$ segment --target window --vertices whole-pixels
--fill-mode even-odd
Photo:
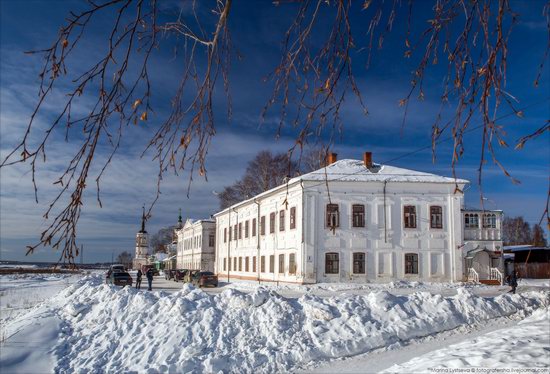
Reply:
[[[224,239],[224,243],[228,242],[227,241],[227,228],[224,228],[224,233],[223,235]]]
[[[365,254],[363,253],[353,253],[353,273],[356,274],[365,274]]]
[[[234,257],[234,262],[233,267],[236,272],[237,270],[237,257]]]
[[[430,227],[434,229],[442,229],[442,207],[440,206],[431,206],[430,209]]]
[[[245,257],[245,272],[249,272],[249,257],[247,257],[249,256]]]
[[[228,232],[229,230],[229,241],[232,241],[232,230],[230,226]]]
[[[416,228],[416,208],[415,206],[407,205],[408,206],[404,206],[404,227],[407,228]]]
[[[484,214],[483,217],[483,227],[486,228],[496,228],[496,215],[494,214]]]
[[[228,269],[230,272],[232,268],[231,265],[231,259],[229,256],[228,261]]]
[[[238,226],[238,238],[241,239],[242,239],[242,223],[239,223]]]
[[[209,236],[209,245],[210,247],[214,247],[215,245],[215,235],[211,234]]]
[[[265,256],[261,256],[261,260],[260,269],[262,273],[265,273]]]
[[[290,210],[290,229],[295,229],[296,227],[296,207],[291,207]]]
[[[273,212],[274,213],[270,213],[270,225],[269,230],[270,234],[275,232],[275,213]]]
[[[252,271],[255,273],[257,271],[256,264],[256,257],[255,255],[252,259],[253,263],[252,261]]]
[[[248,238],[249,236],[249,220],[246,220],[245,223],[245,238]]]
[[[418,274],[418,254],[410,253],[406,254],[405,255],[405,274]]]
[[[289,274],[296,274],[296,255],[294,254],[290,254],[289,257]]]
[[[257,221],[255,217],[252,221],[252,237],[256,236],[256,229]]]
[[[330,228],[334,228],[339,227],[339,205],[337,204],[327,204],[326,209],[326,227]]]
[[[328,274],[338,274],[339,272],[339,254],[337,253],[326,253],[325,256],[325,273]]]
[[[466,214],[465,215],[465,228],[479,228],[479,221],[478,214],[472,214],[468,213]]]
[[[269,266],[269,271],[270,273],[274,273],[275,260],[275,256],[274,255],[270,255],[269,258],[270,261]]]
[[[238,260],[238,270],[241,271],[242,271],[242,257],[239,257]]]
[[[233,237],[234,235],[234,240],[237,240],[237,236],[238,226],[236,223],[234,226],[234,232]]]
[[[265,216],[262,216],[260,220],[260,235],[265,235]]]
[[[352,220],[352,226],[355,227],[365,227],[365,206],[360,204],[356,204],[352,206],[352,211],[353,215]]]
[[[284,273],[285,271],[284,266],[285,268],[285,256],[284,254],[280,254],[279,257],[278,272],[280,273]]]
[[[227,262],[226,260],[228,259],[224,258],[223,261],[223,270],[226,271],[227,267]]]
[[[279,213],[279,231],[284,231],[285,229],[285,211],[283,210],[282,209]]]

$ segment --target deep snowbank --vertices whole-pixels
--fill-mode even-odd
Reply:
[[[458,326],[516,313],[528,314],[536,309],[550,304],[549,292],[532,292],[519,295],[508,294],[492,298],[479,297],[461,288],[455,297],[446,297],[420,292],[405,296],[394,296],[386,291],[374,292],[364,296],[348,295],[325,298],[306,295],[298,299],[286,299],[271,291],[261,288],[249,294],[229,289],[218,295],[209,295],[187,284],[178,292],[170,295],[163,292],[138,292],[130,287],[122,289],[101,284],[101,278],[88,278],[70,287],[6,326],[6,341],[2,348],[1,367],[11,372],[23,367],[25,361],[18,366],[14,361],[15,356],[24,358],[20,347],[13,347],[10,342],[32,334],[35,342],[43,335],[49,348],[42,357],[31,356],[35,364],[41,360],[47,365],[52,356],[56,364],[50,369],[60,372],[86,371],[91,372],[145,371],[176,372],[267,372],[291,370],[310,362],[363,353],[376,348],[454,328]],[[57,326],[58,341],[52,339],[51,325]]]
[[[547,372],[550,364],[550,359],[548,351],[550,342],[550,308],[541,308],[515,326],[499,330],[420,356],[400,365],[395,365],[384,371],[384,373],[432,373],[437,369],[468,369],[473,372],[474,368],[493,368],[510,369],[531,368],[533,372]]]

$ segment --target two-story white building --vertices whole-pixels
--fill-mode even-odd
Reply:
[[[303,283],[330,282],[352,282],[402,280],[443,281],[462,281],[464,276],[462,225],[463,188],[468,181],[384,165],[372,164],[371,153],[365,152],[363,160],[336,160],[336,155],[330,154],[329,165],[316,171],[291,179],[280,186],[214,214],[216,221],[216,271],[222,280],[234,278]]]
[[[177,252],[176,265],[178,269],[188,269],[208,271],[214,271],[215,267],[215,221],[211,219],[206,219],[195,221],[188,218],[182,228],[176,231],[177,239]]]

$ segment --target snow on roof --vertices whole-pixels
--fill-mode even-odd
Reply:
[[[327,180],[331,182],[341,181],[342,182],[398,182],[402,183],[406,182],[427,183],[467,184],[470,181],[463,179],[458,179],[407,169],[400,168],[387,165],[374,164],[374,168],[368,169],[362,160],[344,159],[335,162],[332,164],[309,173],[293,178],[286,184],[281,185],[264,192],[252,198],[239,202],[214,214],[216,216],[236,207],[254,200],[256,198],[265,196],[281,188],[292,185],[301,181],[316,181],[323,182]]]
[[[533,251],[550,251],[550,247],[544,247],[526,246],[516,246],[516,248],[507,249],[509,250],[507,251],[513,252],[528,251],[532,250]]]
[[[374,167],[370,169],[366,167],[363,161],[351,159],[342,159],[328,166],[292,179],[291,182],[302,180],[307,181],[336,181],[379,182],[409,182],[432,183],[458,183],[462,184],[469,183],[467,180],[451,178],[423,172],[386,165],[374,164]]]

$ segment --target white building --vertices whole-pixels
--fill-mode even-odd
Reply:
[[[303,283],[385,281],[400,279],[430,281],[460,281],[464,279],[462,224],[463,189],[467,181],[384,165],[373,164],[368,151],[362,160],[337,160],[333,153],[327,167],[290,180],[285,184],[230,207],[214,215],[216,222],[216,271],[220,277]]]
[[[177,237],[177,256],[176,261],[178,269],[191,269],[209,271],[214,271],[215,253],[215,224],[214,220],[208,219],[195,221],[188,219],[185,223],[182,228],[176,231]]]
[[[465,209],[463,212],[464,245],[463,250],[465,261],[466,272],[470,281],[481,282],[489,284],[502,284],[503,280],[504,266],[503,244],[501,235],[502,229],[501,225],[502,223],[503,212],[499,210],[479,210]]]

